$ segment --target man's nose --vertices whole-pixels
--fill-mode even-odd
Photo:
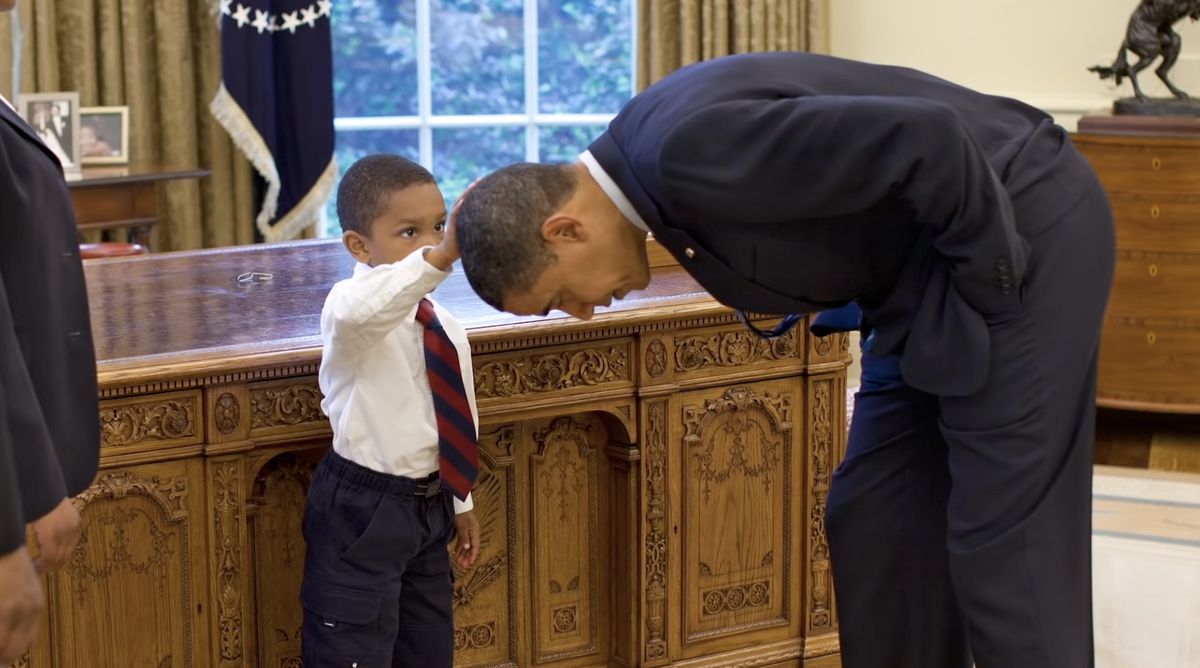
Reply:
[[[564,304],[561,309],[570,315],[578,319],[586,321],[592,319],[594,312],[594,304],[571,303],[573,304]]]

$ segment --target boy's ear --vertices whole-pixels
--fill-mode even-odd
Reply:
[[[370,264],[370,253],[367,246],[367,240],[363,235],[356,231],[351,230],[344,233],[342,238],[344,246],[357,261],[366,264]]]

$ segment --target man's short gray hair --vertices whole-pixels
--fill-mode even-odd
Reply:
[[[529,291],[540,275],[557,261],[557,256],[542,236],[542,224],[565,205],[574,193],[577,183],[568,163],[517,163],[499,169],[478,182],[464,199],[455,221],[457,242],[463,267],[471,286],[481,299],[498,310],[503,310],[504,296]]]

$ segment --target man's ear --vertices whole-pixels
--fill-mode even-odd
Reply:
[[[542,234],[544,239],[551,244],[562,242],[587,242],[591,231],[578,220],[565,214],[554,214],[542,224]]]
[[[370,254],[366,243],[366,239],[358,232],[351,230],[344,233],[342,238],[344,246],[357,261],[366,264],[370,264]]]

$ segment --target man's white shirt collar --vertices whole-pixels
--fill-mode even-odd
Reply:
[[[578,159],[584,164],[593,178],[622,214],[634,225],[643,231],[650,232],[648,226],[616,183],[604,170],[589,151],[584,151]]]

